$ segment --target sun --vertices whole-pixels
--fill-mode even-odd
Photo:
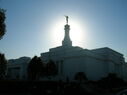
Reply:
[[[73,43],[73,45],[79,45],[80,46],[82,44],[84,36],[83,34],[83,30],[80,24],[76,22],[70,21],[70,37]]]
[[[70,18],[68,23],[70,26],[70,33],[69,31],[71,42],[72,40],[72,45],[75,46],[83,46],[83,42],[85,41],[83,41],[85,37],[84,30],[82,26],[79,22],[75,20],[70,20]],[[58,22],[56,23],[55,21],[55,23],[51,29],[51,34],[54,45],[57,46],[63,43],[62,42],[62,41],[64,38],[65,33],[64,35],[65,31],[64,30],[64,26],[66,23],[64,18],[63,20],[56,21]]]

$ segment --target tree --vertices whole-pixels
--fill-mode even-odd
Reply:
[[[81,83],[83,81],[87,80],[87,78],[84,72],[77,72],[75,75],[75,80],[77,80]]]
[[[36,80],[39,79],[39,78],[42,74],[44,69],[44,65],[40,57],[34,56],[31,60],[28,65],[27,73],[28,75],[28,79],[32,80]]]
[[[46,75],[49,76],[53,76],[57,74],[57,69],[55,64],[52,60],[48,60],[50,61],[46,64]]]
[[[114,87],[118,87],[124,85],[124,80],[116,75],[115,73],[109,73],[108,76],[105,77],[100,80],[99,79],[99,83],[100,83],[102,87],[109,88],[110,89]]]
[[[6,74],[7,65],[7,61],[4,55],[5,54],[1,54],[0,52],[0,79],[4,79]]]
[[[6,31],[6,27],[5,23],[4,23],[6,18],[5,15],[5,10],[0,8],[0,40],[1,40]]]

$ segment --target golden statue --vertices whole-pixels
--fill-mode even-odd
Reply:
[[[65,15],[66,19],[66,23],[68,24],[68,18],[70,17],[66,16]]]

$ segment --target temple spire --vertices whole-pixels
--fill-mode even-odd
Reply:
[[[70,25],[68,25],[68,18],[70,17],[66,16],[65,15],[66,19],[66,25],[64,26],[65,34],[64,38],[62,42],[62,46],[72,46],[72,41],[70,39],[69,33],[70,29]]]

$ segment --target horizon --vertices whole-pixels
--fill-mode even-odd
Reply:
[[[90,0],[67,0],[61,1],[55,0],[51,1],[47,0],[35,0],[37,1],[29,0],[25,1],[25,0],[18,1],[14,0],[10,1],[11,0],[1,0],[0,3],[0,8],[6,9],[6,29],[7,31],[3,38],[0,42],[0,52],[5,54],[6,59],[14,59],[26,56],[31,58],[35,55],[40,56],[41,53],[49,51],[50,48],[55,48],[53,47],[61,46],[64,35],[64,26],[66,23],[64,15],[68,15],[69,17],[69,23],[71,30],[70,29],[70,34],[73,45],[74,46],[78,46],[83,48],[84,49],[90,49],[88,50],[106,47],[108,47],[124,55],[125,61],[127,61],[127,46],[126,41],[127,29],[126,24],[127,26],[127,11],[126,13],[127,7],[127,1],[125,0]]]

